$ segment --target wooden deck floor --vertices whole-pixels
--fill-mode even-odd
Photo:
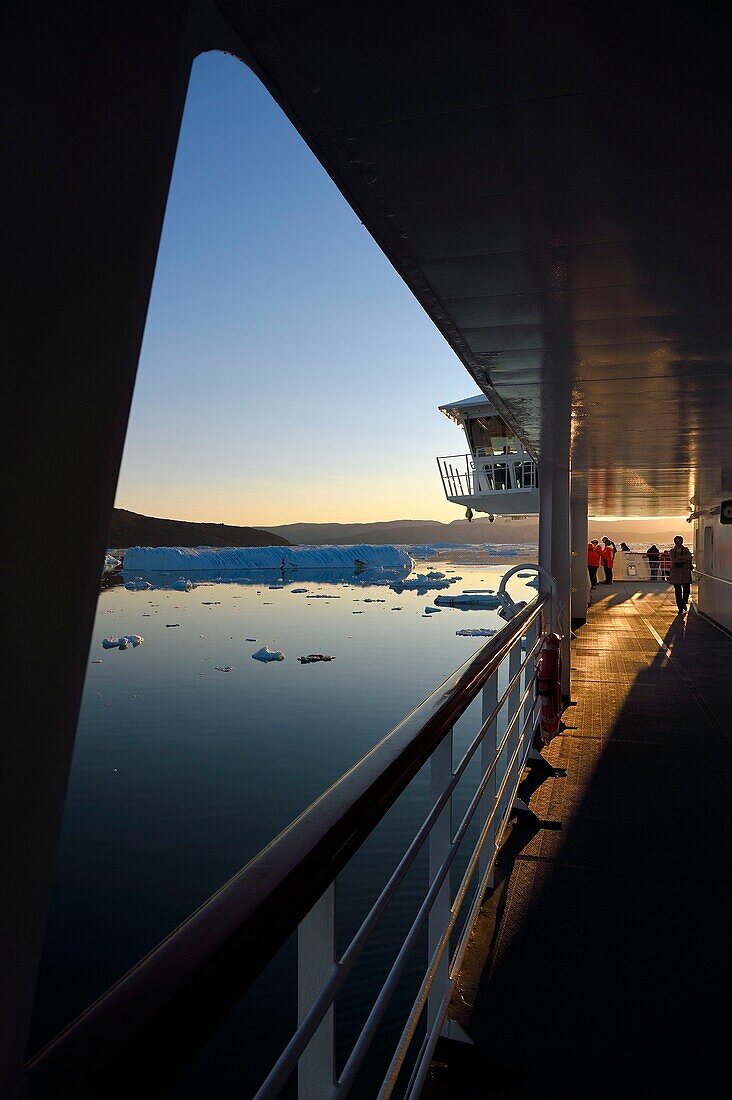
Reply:
[[[450,1060],[439,1096],[472,1097],[708,1097],[728,1090],[732,1076],[718,1090],[713,1081],[732,1072],[730,1032],[732,911],[730,903],[732,740],[732,639],[694,613],[678,618],[671,588],[620,584],[598,590],[588,620],[573,644],[572,705],[565,713],[567,728],[544,753],[566,776],[544,780],[529,802],[540,818],[561,821],[561,831],[540,830],[521,849],[508,879],[503,912],[496,927],[467,1028],[475,1043]]]

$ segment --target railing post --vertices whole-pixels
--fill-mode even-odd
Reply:
[[[480,755],[481,776],[485,775],[495,758],[497,745],[496,722],[495,717],[483,737]],[[498,699],[498,675],[496,670],[491,676],[482,691],[482,707],[481,722],[484,723],[495,709]],[[494,807],[497,787],[497,769],[494,769],[484,794],[479,817],[479,826],[481,833]],[[479,860],[479,868],[478,881],[482,883],[495,849],[496,819],[494,818]],[[485,886],[493,886],[493,873]]]
[[[522,659],[520,642],[518,638],[510,650],[508,658],[508,673],[509,681],[519,673]],[[509,723],[519,709],[519,702],[521,695],[521,676],[518,676],[517,681],[508,696],[507,717]],[[520,715],[514,724],[507,748],[508,760],[510,760],[519,742],[521,731]],[[520,756],[516,767],[521,768],[522,764]],[[510,793],[512,785],[509,780],[508,789]]]
[[[303,1022],[333,969],[335,958],[335,881],[327,889],[300,924],[298,930],[298,1026]],[[335,1011],[332,1005],[298,1061],[298,1100],[323,1100],[335,1086]]]
[[[429,835],[429,883],[434,880],[440,867],[449,853],[452,839],[452,799],[451,797],[434,824]],[[433,806],[452,779],[453,733],[452,728],[434,751],[430,760],[430,797]],[[431,908],[428,923],[428,960],[432,956],[449,921],[451,900],[449,872]],[[432,1025],[440,1008],[449,978],[449,949],[443,955],[428,998],[428,1028]]]

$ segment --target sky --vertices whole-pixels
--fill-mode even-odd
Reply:
[[[436,410],[438,405],[477,393],[475,384],[296,131],[248,67],[230,56],[209,52],[194,62],[172,179],[117,494],[116,506],[154,516],[255,526],[304,521],[354,522],[406,518],[457,519],[463,511],[445,500],[434,457],[466,450],[462,432]]]

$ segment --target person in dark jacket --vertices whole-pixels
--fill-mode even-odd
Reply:
[[[625,541],[621,542],[621,551],[626,552],[631,552],[631,548],[630,547]]]
[[[646,555],[648,560],[650,572],[650,579],[653,581],[657,581],[659,576],[660,560],[660,552],[658,548],[654,543],[646,550]]]
[[[674,545],[669,552],[669,583],[673,585],[679,615],[683,615],[687,609],[690,592],[690,588],[692,577],[692,553],[683,543],[683,536],[677,535],[674,539]]]

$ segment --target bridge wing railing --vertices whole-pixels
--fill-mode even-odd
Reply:
[[[491,876],[496,854],[533,741],[538,711],[534,687],[534,661],[551,621],[551,596],[538,595],[248,864],[32,1059],[26,1068],[26,1096],[115,1096],[132,1094],[142,1080],[158,1096],[172,1084],[265,967],[296,930],[298,940],[298,1027],[256,1095],[258,1100],[276,1097],[296,1072],[301,1097],[344,1097],[350,1092],[408,960],[426,934],[427,958],[417,996],[407,1016],[378,1096],[390,1097],[398,1080],[401,1094],[418,1097],[443,1023],[474,915]],[[429,765],[430,809],[344,952],[336,953],[336,878],[425,764]],[[427,852],[430,873],[418,912],[401,943],[395,944],[392,966],[339,1073],[335,1070],[334,1001],[421,850]],[[480,724],[458,762],[453,759],[453,727],[477,697],[482,697]],[[473,760],[477,782],[455,827],[452,823],[455,790]],[[425,1035],[417,1051],[414,1041],[419,1023]]]

